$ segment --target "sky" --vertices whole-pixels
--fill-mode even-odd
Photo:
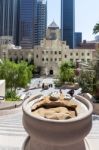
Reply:
[[[82,32],[82,36],[84,41],[85,39],[89,41],[94,39],[95,37],[96,36],[92,34],[94,25],[98,22],[99,24],[99,0],[75,0],[75,31],[78,32]],[[61,6],[61,0],[47,0],[47,5],[48,3],[47,7],[48,13],[48,25],[54,20],[59,26],[60,28],[60,24],[61,12],[60,14]]]

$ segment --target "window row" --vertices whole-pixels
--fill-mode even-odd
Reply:
[[[63,59],[59,58],[54,58],[56,59],[50,58],[51,59],[45,58],[47,59],[42,58],[42,61],[50,61],[48,60],[53,61],[61,61]]]
[[[49,61],[50,59],[51,63],[53,61],[62,61],[62,59],[60,58],[54,58],[56,59],[50,58],[51,59],[45,58],[46,59],[42,58],[43,63],[45,61]],[[85,62],[86,60],[85,59],[81,59],[82,62]],[[74,62],[74,59],[70,59],[71,62]],[[88,59],[87,60],[87,62],[90,62],[92,60]],[[78,60],[77,58],[76,61]]]
[[[67,55],[64,55],[64,58],[67,58]],[[36,58],[38,58],[38,54],[37,53]],[[77,55],[76,54],[76,56],[77,56]]]
[[[56,54],[54,55],[58,54],[61,54],[61,51],[51,51],[50,50],[50,54]],[[49,51],[42,51],[42,54],[48,54],[49,52]],[[73,56],[75,54],[71,52],[70,55],[71,56]],[[81,53],[82,56],[86,55],[84,54],[86,53]],[[80,55],[78,54],[80,53],[76,53],[76,56]],[[89,54],[91,53],[87,53],[87,56],[91,55]]]
[[[82,56],[86,55],[84,54],[86,53],[81,53]],[[70,53],[71,57],[74,53]],[[80,53],[76,53],[76,56],[80,55],[78,54]],[[87,53],[87,56],[91,55],[89,54],[91,53]]]
[[[81,62],[85,62],[86,60],[85,59],[81,59]],[[87,62],[90,62],[92,60],[88,59],[87,58]],[[71,62],[74,62],[74,59],[70,59]],[[76,61],[78,60],[80,59],[76,59]]]
[[[50,52],[50,54],[56,54],[54,55],[59,54],[61,54],[61,51],[46,51],[42,51],[42,54],[46,54],[44,53],[48,54]]]

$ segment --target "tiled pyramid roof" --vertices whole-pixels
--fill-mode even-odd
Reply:
[[[49,28],[57,28],[55,29],[59,28],[57,24],[56,24],[54,20],[52,22],[48,27]]]

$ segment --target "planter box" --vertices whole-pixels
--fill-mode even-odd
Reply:
[[[68,84],[65,84],[61,87],[63,88],[76,90],[79,89],[79,84],[78,83],[70,84],[66,83]]]

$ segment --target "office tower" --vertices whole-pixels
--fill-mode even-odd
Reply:
[[[25,48],[33,48],[33,47],[35,40],[35,30],[37,23],[37,0],[21,0],[20,3],[20,45]]]
[[[41,40],[43,40],[46,36],[47,21],[47,1],[45,0],[38,0],[37,5],[37,42],[35,39],[35,45],[39,45]]]
[[[41,41],[44,37],[46,32],[46,22],[47,18],[46,20],[47,10],[46,10],[47,5],[46,1],[42,0],[21,0],[20,5],[20,45],[24,48],[32,48],[36,45],[40,43],[40,39]]]
[[[20,23],[20,0],[16,0],[15,7],[15,22],[14,29],[15,27],[14,32],[14,44],[17,46],[19,46],[19,36],[20,28],[19,30],[20,25],[19,27]]]
[[[74,35],[74,39],[75,43],[74,48],[79,48],[82,42],[82,32],[75,32]]]
[[[75,0],[61,0],[61,27],[62,33],[61,33],[62,35],[61,36],[63,41],[66,41],[70,48],[74,48],[74,39],[75,25]]]
[[[0,36],[12,36],[13,38],[14,41],[14,38],[17,27],[16,20],[17,13],[16,15],[17,9],[17,2],[20,0],[0,0]]]

